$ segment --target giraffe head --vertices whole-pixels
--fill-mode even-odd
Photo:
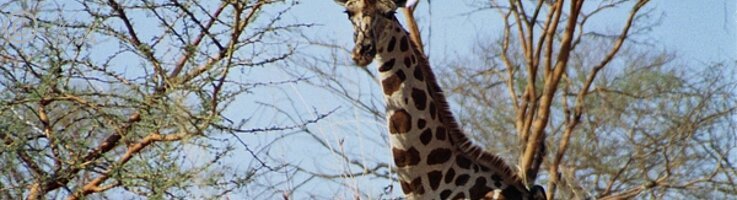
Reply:
[[[399,7],[404,6],[406,0],[334,0],[339,4],[345,7],[345,11],[354,28],[354,37],[355,45],[352,52],[352,58],[357,65],[362,66],[366,66],[372,62],[377,52],[377,45],[380,35],[385,27],[393,20],[395,20],[394,16],[395,10]]]

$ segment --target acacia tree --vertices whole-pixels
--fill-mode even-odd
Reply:
[[[477,139],[495,138],[484,142],[496,150],[515,141],[510,135],[516,135],[521,146],[510,153],[518,153],[520,173],[531,185],[539,176],[546,182],[548,198],[607,199],[632,198],[646,195],[650,198],[663,199],[686,195],[697,198],[722,198],[735,195],[735,189],[731,181],[735,176],[729,153],[735,148],[733,133],[735,110],[734,80],[724,74],[729,68],[717,65],[713,69],[700,70],[695,66],[682,67],[670,62],[674,57],[668,53],[652,54],[652,47],[637,44],[636,36],[645,34],[651,25],[649,21],[650,13],[641,11],[649,4],[648,0],[591,2],[581,0],[568,2],[560,1],[496,1],[484,2],[483,6],[497,11],[504,20],[504,33],[500,40],[479,46],[476,50],[483,67],[462,67],[479,65],[460,60],[450,66],[458,66],[445,81],[454,88],[451,92],[460,93],[455,98],[463,108],[462,122],[476,130],[486,130]],[[623,7],[630,7],[628,18],[622,20],[621,32],[613,34],[588,28],[594,16]],[[503,145],[493,143],[506,140]]]
[[[514,126],[521,145],[519,164],[519,176],[530,184],[534,183],[545,156],[545,131],[550,121],[552,105],[563,77],[567,74],[571,55],[583,38],[583,29],[588,17],[607,8],[615,7],[631,1],[620,1],[604,2],[588,13],[584,9],[584,0],[575,0],[566,3],[562,0],[554,1],[541,1],[530,3],[517,0],[508,2],[490,1],[490,7],[495,8],[503,17],[505,26],[499,56],[507,74],[506,83],[515,115]],[[557,184],[560,178],[558,168],[562,159],[566,154],[571,135],[580,122],[585,98],[598,74],[617,54],[630,33],[630,29],[640,11],[649,1],[645,0],[637,0],[632,3],[630,13],[621,31],[611,43],[611,48],[605,56],[593,64],[589,72],[579,71],[588,75],[579,91],[573,91],[577,94],[573,109],[566,109],[564,132],[556,151],[552,157],[549,173],[552,174],[548,183],[548,198],[552,199],[555,195]],[[513,60],[513,52],[510,48],[512,38],[516,36],[517,40],[518,60]],[[523,77],[524,81],[516,82],[516,77]]]
[[[296,79],[269,81],[251,81],[246,70],[255,67],[271,66],[293,55],[294,49],[283,35],[310,25],[280,22],[281,17],[295,2],[265,1],[220,1],[208,2],[173,0],[149,0],[135,1],[95,0],[91,1],[11,1],[0,4],[0,16],[5,30],[0,38],[0,133],[0,199],[36,199],[55,198],[78,199],[95,193],[103,196],[140,196],[158,198],[219,198],[241,190],[258,176],[283,166],[270,166],[237,146],[238,134],[294,129],[321,119],[323,115],[289,124],[276,122],[254,124],[249,121],[231,121],[225,114],[239,96],[253,98],[251,94],[259,88],[300,81]],[[235,155],[251,159],[255,163],[244,167],[228,166],[221,162]]]
[[[732,64],[715,64],[707,68],[691,68],[677,64],[675,57],[667,53],[655,53],[637,48],[624,48],[615,60],[616,64],[607,69],[595,83],[596,87],[586,97],[580,126],[573,132],[566,157],[560,164],[560,177],[555,198],[570,199],[608,199],[641,197],[655,199],[665,199],[683,197],[702,199],[729,198],[736,195],[734,186],[730,180],[736,175],[730,152],[736,149],[733,130],[737,96],[733,93],[737,82],[730,76]],[[509,107],[509,97],[497,95],[505,90],[503,84],[507,77],[502,66],[482,65],[458,61],[445,77],[444,82],[452,88],[451,93],[463,113],[460,117],[465,127],[478,133],[475,138],[490,149],[501,152],[517,141],[511,122],[515,119]],[[575,93],[586,79],[578,72],[585,71],[589,57],[600,45],[600,41],[593,44],[581,44],[582,51],[573,55],[571,61],[572,70],[561,85],[562,89],[558,102],[553,104],[547,146],[555,152],[557,142],[564,136],[565,118]],[[550,177],[544,170],[539,177],[542,183],[550,181]],[[514,149],[505,153],[510,160],[519,150]],[[548,170],[551,164],[549,154],[542,168]],[[485,63],[499,63],[492,57],[485,57]],[[497,43],[479,45],[486,48]]]

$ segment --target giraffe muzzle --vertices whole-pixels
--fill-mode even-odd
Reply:
[[[373,60],[376,54],[376,50],[373,44],[363,44],[355,46],[352,56],[352,58],[357,65],[363,67],[371,63]]]

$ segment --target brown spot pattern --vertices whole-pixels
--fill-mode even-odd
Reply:
[[[389,60],[383,63],[379,68],[379,72],[384,72],[389,71],[393,68],[395,63],[395,59],[389,59]]]
[[[390,118],[389,123],[389,131],[391,134],[395,134],[406,133],[410,131],[412,127],[412,119],[411,117],[407,111],[403,109],[399,109],[394,112]]]
[[[464,169],[469,169],[471,164],[471,161],[467,158],[463,156],[457,156],[456,159],[456,164],[460,167]]]
[[[453,168],[449,168],[449,169],[446,173],[444,179],[444,181],[446,184],[452,182],[455,177],[455,170]]]
[[[409,68],[410,67],[412,66],[411,63],[410,57],[408,56],[404,58],[404,63],[405,67]]]
[[[444,199],[442,200],[448,199],[448,198],[452,193],[453,192],[449,189],[445,189],[447,190],[443,190],[440,194],[440,199]]]
[[[420,161],[420,155],[418,151],[413,147],[410,147],[407,151],[395,148],[392,148],[392,152],[395,164],[399,167],[412,166],[417,165]]]
[[[436,171],[432,171],[427,174],[428,178],[428,181],[430,186],[433,191],[436,190],[439,186],[440,182],[443,178],[442,172],[440,171],[434,170]]]
[[[444,127],[440,126],[438,128],[437,126],[436,133],[436,137],[437,139],[442,141],[446,139],[446,131]]]
[[[400,51],[404,52],[408,50],[409,49],[409,45],[408,40],[406,36],[403,36],[400,41]]]
[[[427,159],[427,164],[430,165],[439,164],[447,162],[451,158],[452,154],[452,150],[445,148],[439,148],[433,150],[428,154]]]
[[[404,73],[405,72],[400,70],[396,72],[395,75],[402,81],[406,80],[406,74]]]
[[[409,183],[404,181],[400,181],[400,183],[402,190],[404,194],[408,194],[412,192],[412,189]]]
[[[389,40],[387,47],[387,53],[391,53],[394,49],[396,44],[396,39],[397,38],[393,37]]]
[[[419,68],[421,67],[416,67],[413,73],[414,77],[418,80],[420,81],[424,81],[424,75],[421,69]],[[407,61],[407,59],[405,59],[405,64]]]
[[[424,188],[422,184],[422,180],[421,177],[418,177],[411,181],[410,185],[414,193],[419,194],[424,194],[425,192]]]
[[[475,181],[474,185],[469,189],[470,193],[469,195],[471,199],[481,199],[481,198],[486,196],[486,194],[492,191],[492,188],[486,186],[486,179],[482,177],[478,177]]]
[[[417,126],[418,129],[424,129],[426,125],[426,120],[422,119],[418,119]]]
[[[456,186],[460,186],[465,185],[470,178],[470,175],[466,174],[461,174],[463,175],[459,175],[455,180],[455,184]]]
[[[383,80],[382,79],[382,84],[383,90],[385,95],[389,96],[391,95],[398,90],[402,82],[402,78],[401,80],[397,75],[398,74],[394,74],[387,78]]]
[[[413,88],[411,94],[413,100],[416,108],[419,110],[425,110],[425,109],[427,105],[427,97],[425,91],[415,88]]]
[[[498,188],[501,188],[502,186],[502,178],[497,174],[493,174],[491,177],[492,181],[494,182],[494,186]]]
[[[431,129],[426,129],[421,133],[420,137],[420,141],[421,141],[423,145],[428,145],[432,138],[432,133]]]

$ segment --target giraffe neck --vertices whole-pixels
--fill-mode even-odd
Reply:
[[[524,199],[529,193],[515,174],[500,158],[484,151],[469,140],[460,130],[451,112],[426,58],[410,40],[409,36],[396,19],[386,21],[388,22],[378,33],[376,61],[379,67],[379,74],[386,104],[389,135],[393,156],[402,189],[408,198],[465,198],[478,199],[490,195],[504,196],[508,199]]]

